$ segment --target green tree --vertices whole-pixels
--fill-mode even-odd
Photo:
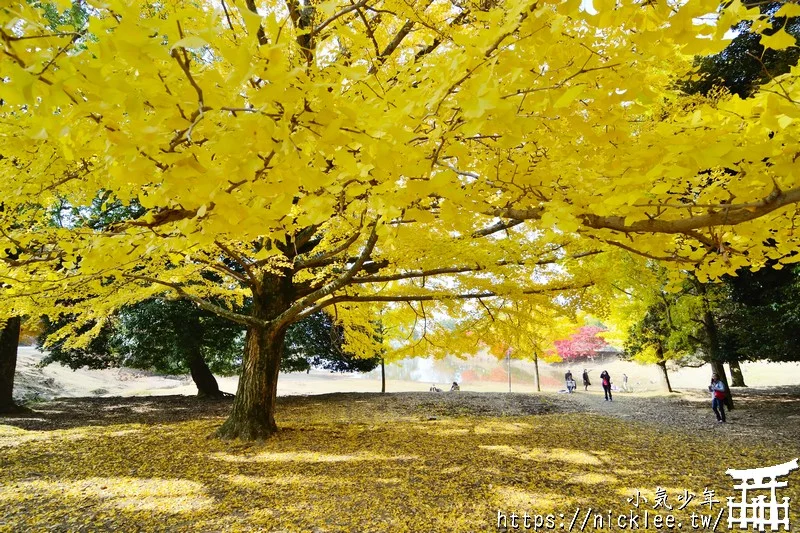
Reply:
[[[86,366],[90,368],[105,368],[117,366],[152,370],[167,374],[181,374],[190,373],[201,397],[223,397],[213,373],[231,374],[238,369],[243,345],[243,327],[202,310],[187,301],[151,299],[121,309],[100,326],[99,332],[84,348],[66,348],[64,339],[50,337],[72,318],[65,317],[55,323],[45,319],[45,331],[38,344],[49,351],[44,363],[60,362],[74,369]],[[95,327],[96,323],[89,323],[80,328],[86,330]]]
[[[203,310],[185,300],[151,299],[120,309],[100,327],[98,332],[84,348],[67,348],[64,340],[54,335],[72,317],[65,317],[55,323],[45,318],[45,330],[39,341],[39,347],[48,351],[44,363],[60,362],[74,369],[85,367],[94,368],[125,367],[151,370],[165,374],[183,374],[190,373],[200,396],[218,397],[223,395],[213,374],[234,374],[240,369],[245,329],[240,325]],[[318,312],[291,326],[288,330],[281,370],[287,372],[308,370],[313,366],[340,372],[366,372],[375,368],[380,361],[378,357],[366,359],[356,357],[343,350],[343,328],[335,323],[328,313]],[[92,322],[81,326],[79,333],[97,326]]]
[[[722,351],[729,361],[737,360],[750,361],[759,360],[780,361],[797,361],[800,357],[796,349],[800,341],[800,269],[796,268],[765,268],[755,272],[743,270],[734,277],[725,278],[729,296],[719,313],[719,334]]]
[[[330,315],[324,312],[318,312],[301,321],[291,325],[288,329],[284,343],[284,353],[281,363],[281,371],[306,371],[313,367],[323,368],[335,372],[368,372],[377,367],[381,360],[380,355],[369,358],[360,358],[344,350],[344,328],[336,323]]]
[[[738,33],[723,51],[718,54],[696,58],[697,74],[690,79],[683,82],[682,87],[687,93],[707,95],[716,88],[723,87],[742,98],[746,98],[754,94],[759,86],[770,81],[775,77],[786,73],[800,60],[800,47],[795,46],[782,49],[774,49],[763,46],[761,33],[752,31],[752,21],[742,21],[732,29]],[[800,17],[776,16],[783,5],[792,2],[755,2],[751,0],[743,3],[758,7],[773,25],[773,29],[765,30],[764,35],[773,35],[783,30],[788,34],[796,38],[800,38]]]
[[[639,321],[631,325],[625,344],[625,351],[629,357],[640,362],[655,363],[661,370],[665,384],[669,392],[673,392],[667,368],[668,360],[683,364],[690,361],[694,351],[694,344],[699,341],[698,323],[694,316],[696,304],[693,296],[686,293],[680,294],[668,293],[661,291]]]

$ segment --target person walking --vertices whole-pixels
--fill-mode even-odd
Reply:
[[[723,382],[719,379],[717,373],[712,373],[711,382],[708,388],[712,395],[712,409],[717,419],[717,423],[726,423],[726,418],[724,409],[725,391],[725,387]]]
[[[609,373],[604,369],[600,375],[602,387],[604,388],[605,401],[613,401],[612,397],[611,386],[611,379]]]
[[[588,391],[588,386],[592,385],[591,384],[589,379],[588,370],[584,368],[582,377],[584,386],[585,387],[585,391]]]

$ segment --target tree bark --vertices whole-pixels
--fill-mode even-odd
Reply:
[[[538,392],[541,392],[540,381],[539,369],[538,360],[538,355],[534,354],[534,365],[535,373],[536,387]]]
[[[293,293],[290,275],[264,273],[258,292],[254,290],[251,316],[265,325],[249,325],[246,334],[242,370],[232,410],[228,418],[218,430],[217,435],[222,439],[264,440],[278,431],[274,417],[279,373],[287,324],[278,324],[275,319],[291,305]]]
[[[199,346],[196,347],[188,362],[192,379],[197,387],[199,397],[219,398],[225,396],[220,390],[216,379],[205,361]]]
[[[385,367],[385,361],[383,357],[381,357],[381,393],[385,393],[386,391]]]
[[[729,361],[729,365],[731,376],[731,386],[740,387],[746,387],[744,380],[743,375],[740,364],[738,359],[733,359]]]
[[[669,378],[668,373],[666,362],[664,355],[663,346],[659,343],[656,349],[657,353],[658,360],[657,364],[661,369],[662,373],[668,392],[672,393],[673,392]]]
[[[656,364],[661,368],[662,373],[668,392],[672,393],[673,391],[669,378],[666,363],[666,361],[662,360]]]
[[[712,367],[712,372],[717,374],[724,385],[725,391],[725,398],[724,403],[729,410],[733,410],[734,406],[733,399],[730,389],[729,384],[722,361],[722,356],[720,348],[718,330],[716,321],[711,311],[707,296],[707,289],[706,284],[698,282],[699,293],[703,296],[705,308],[702,321],[707,343],[706,348],[709,361]]]
[[[231,414],[217,432],[218,436],[224,439],[263,440],[277,432],[277,426],[274,418],[278,377],[283,346],[284,332],[278,332],[262,327],[249,326],[246,336],[244,362]]]
[[[11,317],[6,321],[5,325],[0,331],[0,413],[7,413],[24,412],[28,410],[17,405],[13,399],[13,389],[17,358],[17,353],[19,338],[21,321],[20,317]]]

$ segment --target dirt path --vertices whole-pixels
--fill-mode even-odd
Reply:
[[[796,445],[800,437],[800,386],[734,390],[737,409],[729,414],[729,424],[717,424],[705,394],[698,390],[686,390],[672,395],[646,396],[627,393],[615,393],[613,402],[604,402],[602,392],[593,391],[570,394],[546,393],[522,394],[460,392],[456,393],[438,393],[416,392],[387,394],[361,393],[343,393],[312,396],[291,396],[279,398],[278,415],[288,406],[294,411],[312,413],[323,408],[336,423],[370,423],[389,418],[403,418],[429,420],[467,416],[506,417],[579,413],[609,417],[609,423],[644,424],[660,430],[698,434],[711,432],[732,440]],[[0,423],[30,430],[47,430],[126,423],[161,424],[194,419],[214,418],[228,416],[232,400],[209,401],[185,396],[153,396],[133,398],[64,398],[34,405],[35,415],[0,418]],[[366,402],[372,406],[367,420],[358,406]]]
[[[727,424],[717,424],[710,406],[710,400],[701,390],[687,390],[664,396],[638,396],[634,394],[615,392],[613,402],[604,401],[602,390],[558,395],[566,410],[584,412],[673,429],[690,433],[707,432],[719,432],[729,438],[795,443],[800,439],[800,387],[785,387],[734,389],[735,410],[727,413]]]

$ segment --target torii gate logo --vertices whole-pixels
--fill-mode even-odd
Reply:
[[[733,529],[737,524],[739,529],[755,530],[763,532],[768,525],[772,532],[779,530],[782,526],[785,531],[789,531],[789,497],[783,497],[780,503],[776,495],[776,490],[787,486],[789,481],[778,481],[779,477],[787,476],[792,471],[798,468],[798,458],[793,461],[768,467],[743,470],[728,469],[725,473],[742,483],[733,486],[742,491],[740,501],[734,501],[734,497],[728,497],[728,528]],[[748,491],[754,491],[758,496],[748,495]],[[766,500],[766,494],[768,490],[769,501]]]

